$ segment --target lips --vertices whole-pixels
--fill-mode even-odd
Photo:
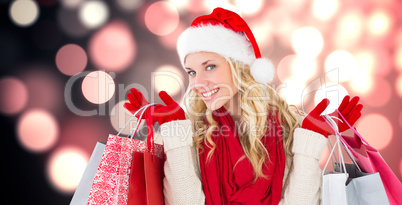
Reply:
[[[220,89],[221,88],[216,88],[216,89],[206,92],[201,93],[201,95],[205,98],[209,98],[213,95],[217,93]]]

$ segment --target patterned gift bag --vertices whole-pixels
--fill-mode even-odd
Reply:
[[[129,182],[132,161],[132,157],[134,150],[146,149],[145,142],[140,144],[138,140],[133,140],[132,137],[122,137],[118,136],[121,131],[116,135],[109,135],[101,160],[92,185],[87,204],[90,205],[98,204],[113,205],[127,205]],[[148,107],[154,104],[150,104],[145,106],[136,112],[130,120],[122,129],[124,129],[138,112],[142,111],[141,115],[139,119],[142,119],[143,114]],[[139,126],[140,120],[138,120],[137,125],[129,136],[134,136]]]

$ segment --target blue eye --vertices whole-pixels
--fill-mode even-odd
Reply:
[[[194,71],[190,71],[186,73],[189,73],[187,74],[191,76],[195,75],[196,72]]]
[[[208,70],[212,70],[217,66],[215,65],[209,65],[205,68]]]

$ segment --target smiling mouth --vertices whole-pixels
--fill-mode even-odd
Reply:
[[[221,88],[217,88],[209,92],[201,93],[201,94],[204,98],[208,98],[217,93],[220,89]]]

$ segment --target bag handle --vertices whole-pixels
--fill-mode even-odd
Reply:
[[[359,171],[361,171],[361,170],[354,158],[350,155],[356,156],[354,152],[351,152],[351,150],[350,146],[346,143],[342,137],[339,132],[339,130],[336,124],[331,117],[332,116],[324,115],[323,116],[324,119],[330,127],[335,131],[335,135],[337,139],[341,143],[338,145],[344,145],[342,146],[345,151],[349,157],[352,161],[354,165],[358,168]],[[346,122],[347,122],[344,118],[342,119]],[[342,154],[343,153],[340,153],[340,157]],[[335,158],[336,160],[336,157]]]
[[[332,154],[333,156],[336,147],[338,147],[338,151],[340,160],[340,164],[342,165],[341,170],[341,172],[343,167],[343,173],[347,174],[343,156],[342,152],[340,148],[341,146],[341,142],[338,135],[334,135],[336,136],[336,142],[335,142],[333,147],[331,151],[328,159],[324,167],[324,171],[326,169],[330,160],[331,158],[332,160]],[[338,128],[336,124],[329,116],[325,115],[322,116],[324,119],[329,125],[336,133],[338,132]],[[324,172],[323,173],[324,175]]]
[[[133,137],[136,133],[142,119],[142,117],[148,107],[156,105],[154,102],[153,104],[149,104],[142,107],[136,111],[128,121],[118,133],[117,135],[118,137],[121,133],[127,126],[138,113],[142,111],[142,112],[136,124],[136,127],[129,133],[128,138],[132,139]]]
[[[369,143],[363,139],[364,138],[360,135],[361,134],[357,132],[355,128],[354,130],[354,127],[353,127],[346,121],[344,117],[338,109],[336,109],[336,110],[341,118],[344,120],[351,130],[353,130],[354,133],[367,145],[369,145]]]

